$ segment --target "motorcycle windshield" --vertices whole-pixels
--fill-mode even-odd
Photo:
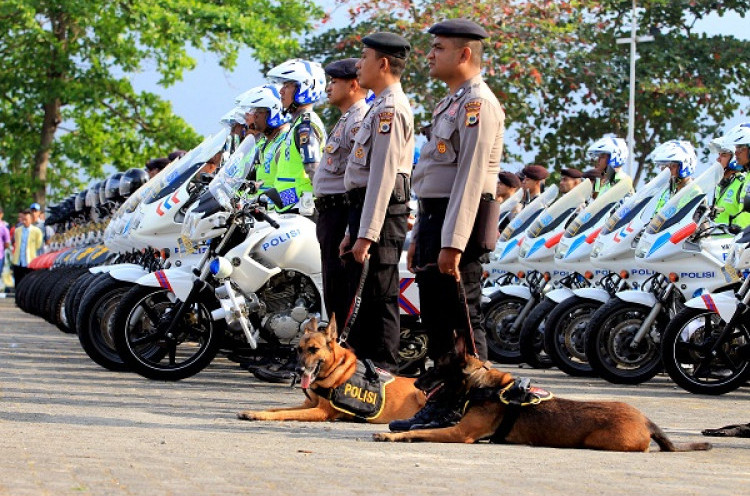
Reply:
[[[500,204],[499,209],[499,214],[500,218],[501,218],[509,213],[520,203],[523,198],[523,194],[524,190],[520,187],[516,192],[507,199]]]
[[[528,237],[535,238],[551,231],[564,222],[578,207],[589,199],[593,190],[592,182],[587,180],[583,182],[564,195],[549,207],[536,219],[527,232]]]
[[[206,138],[203,142],[179,159],[174,161],[147,183],[145,187],[146,191],[143,198],[143,203],[150,204],[169,194],[173,193],[181,185],[193,177],[196,172],[211,158],[223,149],[229,130],[223,129],[218,132]]]
[[[601,232],[602,236],[622,228],[643,211],[643,210],[654,197],[660,197],[666,191],[669,186],[671,175],[669,169],[664,169],[660,173],[644,186],[637,191],[632,197],[626,199],[621,207],[616,210],[607,220]]]
[[[604,193],[598,196],[595,200],[576,216],[567,228],[563,237],[570,238],[575,236],[580,232],[584,232],[599,223],[626,195],[632,191],[632,181],[629,177],[625,177]]]
[[[252,135],[248,135],[231,155],[226,163],[211,182],[208,187],[209,192],[225,209],[231,210],[233,205],[232,201],[239,193],[247,183],[249,175],[253,170],[255,151],[255,140]]]
[[[526,230],[540,212],[548,206],[557,197],[558,189],[555,184],[549,187],[521,211],[508,225],[503,231],[499,237],[499,241],[503,242],[507,241],[517,234]]]
[[[703,201],[712,202],[716,186],[723,176],[723,169],[721,164],[716,163],[697,178],[675,194],[653,218],[647,227],[646,234],[656,234],[675,224],[691,213],[698,204]]]

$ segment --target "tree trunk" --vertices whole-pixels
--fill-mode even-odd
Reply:
[[[33,196],[34,201],[38,203],[44,208],[46,201],[46,193],[47,171],[50,154],[56,131],[61,121],[61,113],[60,115],[61,102],[59,98],[53,98],[44,105],[45,112],[41,134],[41,138],[40,145],[35,155],[34,162],[33,176],[35,183]]]

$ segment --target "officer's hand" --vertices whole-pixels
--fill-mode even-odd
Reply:
[[[339,247],[339,256],[342,257],[348,251],[350,244],[350,237],[347,233],[342,240]]]
[[[457,282],[460,280],[460,273],[458,268],[461,255],[461,251],[454,248],[442,248],[439,254],[438,262],[438,266],[441,273],[454,276]]]
[[[415,273],[415,268],[413,263],[416,250],[416,240],[412,238],[412,240],[407,251],[406,262],[407,270],[412,273]]]
[[[369,253],[369,249],[372,242],[368,239],[364,238],[358,238],[352,248],[352,253],[354,258],[358,263],[362,264]]]

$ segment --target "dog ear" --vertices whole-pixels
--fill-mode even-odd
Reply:
[[[336,323],[335,314],[332,314],[331,319],[326,329],[326,338],[329,343],[336,340],[338,336],[337,324]]]
[[[458,332],[455,339],[455,352],[456,358],[460,360],[464,364],[466,361],[466,357],[468,356],[467,351],[466,343],[466,339],[463,333]]]
[[[309,333],[316,332],[318,329],[318,323],[317,318],[313,317],[305,324],[304,331],[305,333]]]

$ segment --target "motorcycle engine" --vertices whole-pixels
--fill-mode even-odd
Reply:
[[[265,330],[274,336],[283,344],[289,344],[300,337],[303,331],[303,324],[316,313],[320,312],[321,306],[317,290],[313,282],[303,274],[292,270],[287,270],[272,278],[262,290],[258,292],[259,300],[266,306],[262,318],[262,324]]]

